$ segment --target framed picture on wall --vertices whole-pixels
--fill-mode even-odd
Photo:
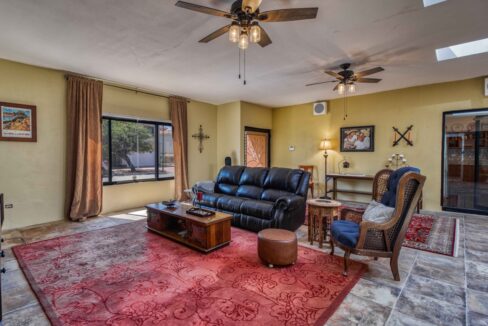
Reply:
[[[36,110],[36,106],[10,103],[0,102],[0,141],[37,142]]]
[[[340,129],[340,152],[374,152],[374,126],[359,126],[357,127],[345,127]]]

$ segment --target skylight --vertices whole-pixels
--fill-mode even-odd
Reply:
[[[434,5],[447,1],[448,0],[423,0],[424,7],[426,7]]]
[[[484,53],[488,52],[488,38],[484,39],[455,45],[449,47],[438,49],[436,51],[437,60],[441,61],[463,57],[478,54]]]

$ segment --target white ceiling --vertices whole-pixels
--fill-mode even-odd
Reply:
[[[358,95],[419,85],[488,75],[488,53],[439,63],[435,60],[435,49],[488,37],[488,0],[451,0],[424,9],[421,0],[263,0],[262,11],[287,7],[319,6],[318,19],[309,21],[263,24],[274,43],[266,48],[252,45],[248,51],[247,87],[237,79],[238,61],[238,49],[224,36],[208,44],[201,44],[197,41],[228,22],[224,18],[209,16],[175,7],[174,0],[0,0],[0,58],[79,73],[133,86],[187,97],[216,104],[242,100],[275,107],[334,98],[338,95],[332,91],[333,84],[305,87],[307,83],[330,80],[321,70],[335,68],[342,62],[352,61],[358,70],[381,65],[387,70],[374,76],[384,79],[380,84],[360,84]],[[232,0],[186,0],[195,3],[228,11]]]

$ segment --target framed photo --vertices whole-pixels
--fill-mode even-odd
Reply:
[[[357,127],[345,127],[340,129],[340,152],[374,152],[374,126],[359,126]]]
[[[0,141],[37,142],[36,110],[36,106],[17,104],[0,102]]]

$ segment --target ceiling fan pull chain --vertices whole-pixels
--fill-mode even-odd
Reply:
[[[243,84],[245,85],[247,84],[246,77],[246,52],[245,50],[243,56],[244,54],[244,80]]]
[[[238,48],[238,56],[239,66],[239,70],[238,79],[241,79],[241,50],[242,49]]]

